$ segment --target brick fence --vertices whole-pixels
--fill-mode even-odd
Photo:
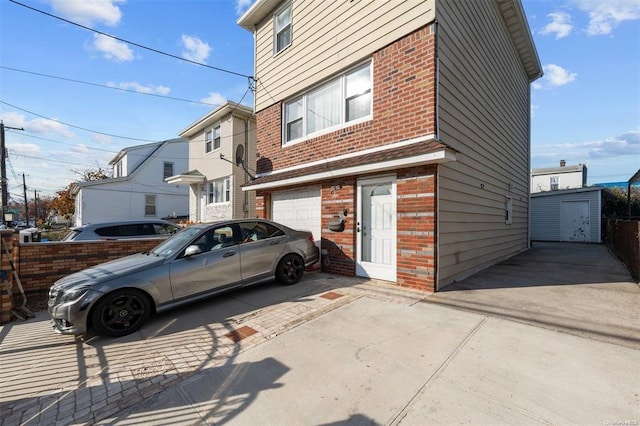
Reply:
[[[0,325],[11,320],[11,311],[15,305],[21,303],[22,299],[13,276],[11,260],[24,289],[25,294],[28,300],[33,299],[40,300],[44,299],[51,285],[60,278],[91,266],[131,254],[150,250],[160,242],[156,239],[73,242],[19,243],[17,235],[10,231],[0,231],[2,238],[7,244],[9,257],[2,247],[1,269],[2,277],[6,279],[14,297],[10,298],[6,285],[0,285]]]

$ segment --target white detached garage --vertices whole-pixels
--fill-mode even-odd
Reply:
[[[589,243],[601,243],[601,232],[602,188],[593,187],[545,192],[531,194],[531,240],[542,241],[578,242]]]

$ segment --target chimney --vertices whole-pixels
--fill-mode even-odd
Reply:
[[[566,165],[566,161],[564,160],[560,160],[560,167],[565,167]]]

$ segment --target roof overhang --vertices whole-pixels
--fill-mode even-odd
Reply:
[[[253,33],[257,25],[266,17],[270,15],[273,11],[283,0],[258,0],[237,20],[237,24],[249,31]]]
[[[201,131],[219,121],[226,116],[230,114],[236,114],[246,119],[253,117],[253,109],[244,105],[235,103],[230,101],[228,101],[201,117],[179,133],[180,137],[187,138]]]
[[[207,179],[204,175],[197,170],[193,170],[183,174],[174,175],[164,179],[167,184],[178,185],[189,185],[202,183]]]
[[[301,165],[294,168],[280,170],[260,175],[253,180],[243,185],[242,190],[248,191],[272,189],[287,186],[316,182],[327,179],[388,171],[423,165],[434,164],[456,161],[456,151],[433,138],[426,139],[422,138],[398,143],[358,153],[337,157],[314,163]]]

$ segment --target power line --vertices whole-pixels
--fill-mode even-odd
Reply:
[[[74,128],[81,130],[103,135],[112,137],[120,139],[132,140],[136,141],[149,142],[159,142],[156,140],[152,140],[136,138],[129,137],[116,135],[98,131],[93,130],[78,126],[73,125],[38,114],[11,104],[7,102],[0,100],[0,103],[22,111],[36,116],[42,118],[62,124],[63,124],[69,127]]]
[[[36,72],[24,70],[3,66],[0,65],[0,69],[3,69],[18,72],[54,79],[55,79],[98,87],[121,91],[143,95],[151,96],[173,100],[200,104],[217,107],[220,104],[214,104],[206,102],[198,101],[151,93],[147,93],[129,89],[89,82],[79,80],[56,76]]]
[[[211,69],[246,78],[250,80],[254,80],[253,76],[248,75],[233,71],[209,65],[188,59],[152,48],[105,33],[100,31],[63,18],[44,11],[24,4],[14,0],[8,0],[11,2],[31,10],[59,20],[84,29],[125,43],[147,50],[176,59]]]

